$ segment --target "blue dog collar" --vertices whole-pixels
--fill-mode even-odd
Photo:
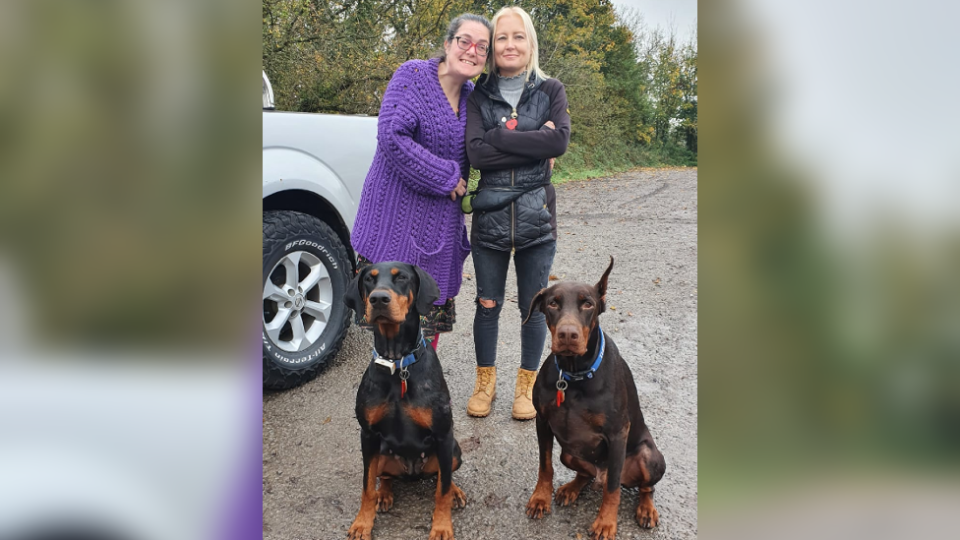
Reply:
[[[561,377],[567,381],[581,381],[584,379],[592,379],[594,374],[599,367],[603,359],[605,348],[605,340],[603,331],[598,327],[600,338],[600,344],[598,354],[596,359],[589,369],[579,372],[563,372],[559,365],[556,355],[554,355],[555,364],[559,372]]]
[[[397,370],[404,371],[411,365],[417,362],[417,359],[415,353],[422,348],[427,347],[421,331],[420,336],[420,345],[401,359],[397,361],[381,357],[375,349],[373,351],[373,359],[376,364],[389,368],[391,375],[395,374]]]

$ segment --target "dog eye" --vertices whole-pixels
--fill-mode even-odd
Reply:
[[[409,278],[407,276],[402,274],[398,274],[395,278],[395,280],[399,282],[401,281],[405,281]]]
[[[553,308],[557,308],[558,306],[558,302],[555,300],[551,300],[548,304],[549,307]]]
[[[585,309],[590,309],[594,307],[593,303],[589,301],[586,301],[582,304],[582,308]]]

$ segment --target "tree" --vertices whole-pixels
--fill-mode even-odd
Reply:
[[[693,155],[696,151],[697,118],[695,42],[679,48],[673,35],[657,30],[647,33],[638,17],[617,15],[608,0],[336,0],[263,0],[263,67],[272,81],[279,110],[377,115],[385,87],[398,66],[411,58],[427,58],[440,50],[449,20],[465,11],[490,17],[504,5],[520,5],[530,14],[539,37],[541,69],[565,83],[573,126],[570,149],[558,165],[558,171],[615,168],[664,161],[689,162],[678,149]]]

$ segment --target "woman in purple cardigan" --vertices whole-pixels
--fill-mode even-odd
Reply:
[[[411,60],[400,66],[387,86],[379,113],[377,151],[365,181],[351,242],[358,256],[358,269],[368,264],[394,260],[419,266],[436,280],[442,294],[430,313],[422,315],[421,324],[424,335],[435,349],[439,332],[450,332],[455,319],[454,299],[461,286],[463,262],[471,250],[458,198],[466,192],[469,165],[465,149],[466,101],[473,88],[471,80],[482,72],[489,50],[493,26],[486,18],[471,14],[464,14],[451,21],[445,37],[443,55],[429,60]],[[365,325],[363,314],[357,313],[358,324]]]

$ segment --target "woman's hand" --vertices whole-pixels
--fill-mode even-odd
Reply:
[[[451,200],[455,201],[458,196],[462,196],[466,193],[466,189],[467,185],[466,181],[461,177],[455,189],[450,192],[450,196]]]
[[[549,120],[543,125],[545,126],[555,130],[556,128],[554,123],[550,120]],[[550,158],[549,161],[549,167],[551,172],[553,171],[555,160],[557,158]]]

